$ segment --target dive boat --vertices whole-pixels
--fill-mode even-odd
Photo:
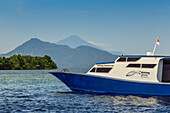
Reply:
[[[166,56],[154,55],[154,52],[156,47],[155,45],[154,51],[150,52],[145,55],[122,55],[118,57],[115,61],[110,62],[106,62],[96,63],[86,74],[82,74],[66,72],[49,72],[58,78],[60,80],[73,91],[84,91],[89,92],[113,94],[117,93],[122,94],[127,94],[142,95],[140,94],[149,95],[155,95],[170,96],[170,56]]]

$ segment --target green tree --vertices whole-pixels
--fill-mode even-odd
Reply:
[[[23,56],[19,54],[20,55],[14,55],[8,58],[2,57],[4,58],[0,57],[0,69],[3,70],[21,70],[25,69],[29,70],[36,69],[57,69],[57,65],[53,62],[50,56],[46,55],[43,57],[41,57],[37,56],[33,57],[29,55]]]

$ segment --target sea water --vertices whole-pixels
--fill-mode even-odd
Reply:
[[[117,94],[113,95],[107,95],[87,93],[81,93],[73,92],[67,88],[64,84],[55,77],[47,72],[52,70],[24,70],[20,71],[17,70],[13,71],[0,71],[0,113],[8,113],[6,112],[20,113],[24,112],[25,113],[29,112],[38,113],[54,113],[58,112],[69,113],[86,113],[97,112],[95,113],[102,112],[122,112],[126,113],[139,112],[170,112],[170,97],[166,97],[152,96],[148,97],[144,96],[122,95]]]

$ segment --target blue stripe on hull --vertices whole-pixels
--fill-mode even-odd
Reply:
[[[89,76],[78,74],[69,73],[55,72],[50,73],[54,75],[68,86],[71,90],[77,90],[93,92],[104,93],[113,93],[130,94],[137,94],[156,95],[170,95],[170,85],[166,84],[160,84],[142,83],[132,82],[117,80],[105,78],[102,78],[93,76]]]

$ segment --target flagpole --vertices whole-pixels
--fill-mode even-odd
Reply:
[[[157,44],[155,44],[152,54],[154,55],[156,48]]]
[[[152,54],[154,55],[156,48],[159,42],[158,43],[159,39],[159,35],[157,38],[157,41],[154,47]]]

